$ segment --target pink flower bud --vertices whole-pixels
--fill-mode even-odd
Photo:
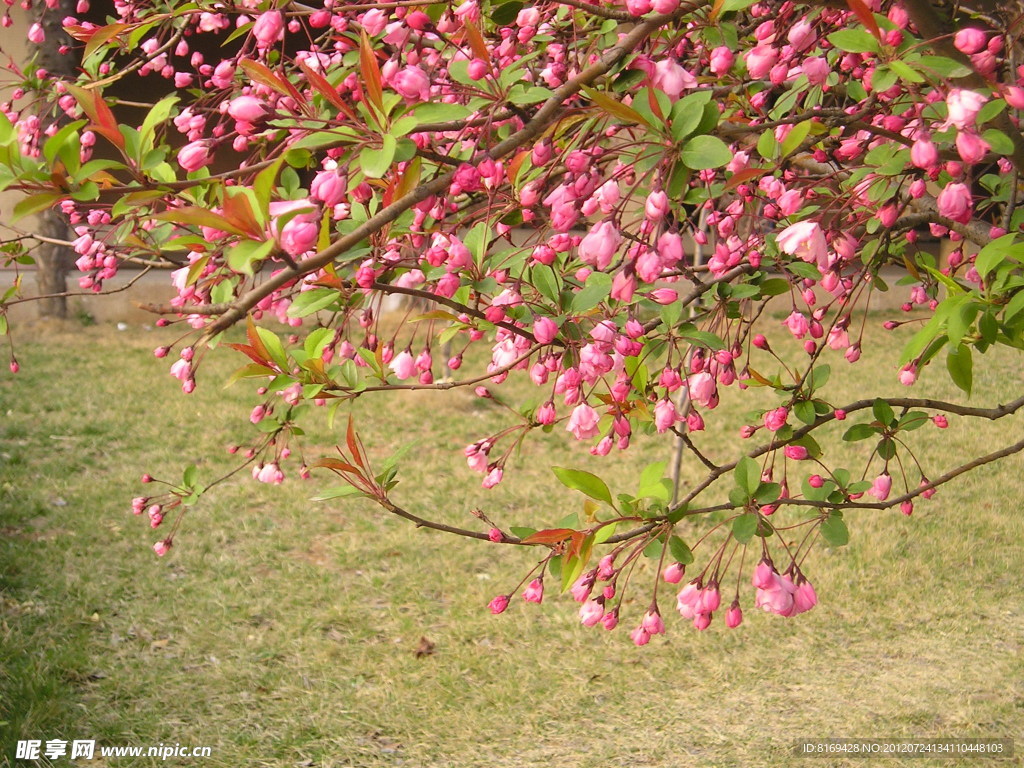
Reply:
[[[662,577],[665,582],[672,584],[678,584],[682,579],[685,574],[685,565],[679,562],[675,562],[667,566],[662,573]]]
[[[538,603],[542,603],[544,590],[542,578],[534,578],[524,591],[523,596],[524,600],[528,602]]]
[[[799,445],[788,445],[784,447],[784,452],[787,457],[794,460],[806,460],[809,456],[807,448]]]
[[[558,326],[548,317],[537,317],[534,323],[533,330],[534,337],[539,344],[550,344],[558,334]]]
[[[742,622],[743,617],[741,608],[738,601],[734,601],[731,605],[726,614],[725,622],[727,627],[731,628],[737,628]]]
[[[985,49],[987,42],[987,36],[985,32],[979,29],[971,27],[967,27],[958,31],[954,37],[954,46],[961,52],[968,55],[977,53]]]
[[[912,500],[906,500],[901,503],[900,507],[901,511],[905,516],[909,516],[912,514],[914,507]]]
[[[256,20],[252,29],[252,33],[257,43],[257,47],[261,49],[268,49],[283,36],[284,22],[282,12],[275,10],[263,12]]]
[[[509,605],[509,596],[505,595],[500,595],[493,598],[488,605],[490,612],[495,615],[503,613]]]
[[[504,535],[500,529],[492,527],[488,532],[488,538],[491,542],[495,543],[499,543],[504,541]]]

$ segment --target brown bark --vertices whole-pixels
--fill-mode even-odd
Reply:
[[[35,51],[35,66],[60,77],[74,77],[77,61],[76,55],[60,53],[61,46],[70,46],[72,42],[61,26],[62,19],[75,14],[76,3],[72,0],[60,0],[54,8],[48,8],[46,3],[39,3],[35,20],[42,25],[45,35],[45,41],[33,47]],[[44,296],[63,293],[67,290],[66,276],[74,261],[73,251],[66,247],[43,242],[35,252],[37,272],[37,285],[39,294]],[[69,228],[65,217],[58,210],[50,210],[40,215],[38,221],[38,232],[45,237],[68,240]],[[67,300],[63,295],[39,300],[38,310],[41,317],[67,318]],[[57,113],[41,115],[43,125],[58,119]]]

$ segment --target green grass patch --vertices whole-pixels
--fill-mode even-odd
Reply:
[[[731,632],[718,619],[702,634],[675,616],[671,589],[660,594],[670,634],[636,650],[626,635],[646,607],[653,570],[636,578],[619,631],[581,628],[574,603],[550,590],[541,608],[516,599],[505,614],[494,618],[484,609],[491,596],[511,590],[536,554],[416,529],[361,501],[310,503],[317,490],[336,484],[325,474],[270,489],[239,473],[188,512],[171,554],[157,560],[149,547],[159,536],[129,512],[141,471],[173,479],[192,461],[207,482],[233,466],[225,447],[251,438],[246,416],[253,403],[244,383],[223,391],[219,383],[243,360],[227,351],[203,363],[197,393],[186,397],[150,350],[170,339],[158,332],[134,339],[97,327],[57,334],[18,350],[23,373],[0,381],[0,756],[12,763],[17,739],[96,739],[104,745],[210,745],[214,756],[181,764],[219,766],[572,766],[792,765],[796,739],[836,737],[1015,737],[1024,732],[1024,614],[1020,598],[1022,472],[1020,458],[983,468],[904,517],[898,512],[850,512],[851,543],[842,549],[817,548],[804,566],[822,601],[814,611],[791,620],[756,613],[746,578],[741,590],[747,621]],[[627,453],[597,460],[558,429],[528,442],[495,491],[483,491],[461,456],[462,447],[504,423],[500,408],[462,392],[364,397],[355,406],[356,421],[374,459],[415,440],[394,497],[416,513],[473,528],[469,510],[480,506],[501,526],[554,522],[581,506],[582,496],[560,486],[549,471],[554,464],[599,472],[616,491],[634,489],[639,468],[670,453],[665,441],[642,439]],[[949,430],[919,429],[914,442],[930,475],[1018,438],[1020,418],[980,425],[953,418]],[[860,365],[831,359],[836,402],[874,392],[905,393],[881,358],[906,336],[872,336]],[[1011,400],[1021,388],[1020,357],[995,353],[976,374],[974,404]],[[717,461],[736,459],[735,437],[743,418],[732,395],[709,419],[708,451]],[[340,436],[310,423],[306,459],[327,453]],[[928,371],[911,394],[956,398],[938,371]],[[855,470],[862,469],[867,448],[841,445]],[[125,758],[106,765],[170,765],[156,758]],[[686,462],[684,483],[699,481],[701,465]]]

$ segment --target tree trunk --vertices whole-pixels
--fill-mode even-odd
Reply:
[[[76,14],[76,4],[75,0],[60,0],[52,9],[45,3],[36,3],[38,9],[35,19],[43,28],[45,35],[44,41],[34,47],[36,53],[35,67],[44,69],[53,75],[71,78],[75,73],[78,58],[72,53],[62,53],[61,48],[70,46],[72,41],[63,30],[61,23],[64,18]],[[38,290],[41,295],[57,294],[67,292],[66,276],[74,261],[73,251],[69,248],[48,243],[43,243],[35,252]],[[66,219],[60,211],[53,209],[39,215],[38,228],[40,234],[47,237],[65,240],[69,239],[69,227]],[[39,316],[62,318],[67,318],[67,300],[63,295],[38,301]],[[40,115],[43,125],[63,119],[63,111],[58,111]]]

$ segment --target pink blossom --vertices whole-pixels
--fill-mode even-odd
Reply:
[[[939,160],[939,156],[937,148],[930,138],[918,138],[911,147],[911,161],[917,168],[927,169],[937,164]]]
[[[503,613],[509,605],[509,596],[505,595],[500,595],[493,598],[488,605],[490,612],[495,615]]]
[[[397,92],[408,100],[424,102],[428,100],[430,95],[430,80],[426,73],[417,66],[408,65],[392,76],[390,84]]]
[[[27,34],[27,39],[32,43],[37,45],[42,44],[45,40],[45,33],[43,27],[38,23],[33,23],[30,27]]]
[[[258,49],[267,49],[283,37],[284,23],[282,12],[274,10],[261,13],[253,25],[252,33],[256,40]]]
[[[655,608],[646,612],[642,619],[641,626],[651,635],[660,634],[664,634],[666,630],[664,622],[659,612]]]
[[[622,238],[612,221],[602,221],[594,226],[578,245],[578,253],[581,260],[599,270],[604,270],[609,266],[614,255],[622,242]]]
[[[180,166],[185,170],[189,172],[193,172],[210,164],[213,158],[209,142],[205,140],[198,140],[184,146],[177,154],[177,159]]]
[[[499,466],[493,466],[489,471],[482,482],[482,487],[486,489],[490,489],[498,485],[503,478],[503,469]]]
[[[409,349],[406,349],[394,357],[390,362],[389,366],[395,374],[398,379],[404,380],[409,378],[416,374],[415,361]]]
[[[228,114],[236,120],[251,123],[256,123],[263,119],[269,114],[269,110],[267,106],[262,100],[250,95],[242,95],[232,100],[228,106]]]
[[[573,433],[577,440],[583,440],[596,436],[599,432],[598,424],[600,420],[600,416],[595,409],[585,403],[581,403],[575,407],[570,416],[569,421],[567,426],[567,430]]]
[[[690,399],[704,407],[709,407],[717,392],[717,384],[713,376],[705,371],[703,371],[690,375],[687,379],[687,388]]]
[[[654,422],[658,432],[662,433],[669,429],[679,420],[679,416],[672,401],[667,398],[662,398],[656,405],[654,411],[655,413]]]
[[[742,611],[738,601],[734,601],[731,605],[726,614],[725,622],[727,627],[732,628],[739,627],[743,620]]]
[[[651,79],[654,87],[662,91],[673,100],[677,99],[683,90],[694,88],[697,84],[695,78],[672,58],[663,58],[655,64],[654,71]]]
[[[990,148],[990,145],[974,131],[961,131],[956,135],[955,143],[958,153],[963,161],[969,164],[976,164],[982,161]]]
[[[802,339],[807,333],[809,329],[809,323],[805,315],[796,310],[794,310],[783,323],[788,328],[795,338]]]
[[[533,335],[538,344],[550,344],[558,334],[558,326],[548,317],[541,316],[536,319],[533,326]]]
[[[156,555],[162,557],[168,552],[172,545],[172,540],[170,538],[156,542],[153,546]]]
[[[570,589],[570,593],[575,601],[582,603],[586,601],[592,590],[597,574],[597,569],[593,569],[580,575]]]
[[[674,562],[669,565],[663,570],[662,575],[663,580],[667,583],[674,584],[678,584],[682,579],[685,574],[685,565],[678,562]]]
[[[581,606],[579,610],[579,615],[582,625],[588,627],[595,626],[602,618],[604,614],[603,604],[594,599],[587,599]]]
[[[536,603],[541,603],[543,599],[544,588],[542,579],[536,578],[529,583],[523,593],[524,601]]]
[[[750,77],[754,79],[764,79],[778,60],[778,51],[770,45],[758,45],[745,53],[744,57]]]
[[[787,36],[788,41],[795,51],[802,52],[811,48],[816,43],[817,37],[816,33],[811,23],[805,19],[803,19],[791,27]]]
[[[982,30],[971,26],[958,30],[954,37],[954,46],[961,52],[968,55],[977,53],[981,51],[985,48],[987,41],[987,34]]]
[[[319,236],[319,225],[317,221],[311,220],[309,216],[300,215],[292,218],[281,228],[278,237],[282,250],[294,257],[300,256],[315,247]]]
[[[697,608],[701,594],[701,589],[698,581],[693,581],[684,586],[681,591],[677,594],[677,609],[683,618],[692,619],[697,615]]]
[[[823,85],[826,83],[831,70],[825,57],[808,57],[801,62],[801,70],[807,77],[810,85]]]
[[[828,259],[826,238],[819,224],[812,221],[801,221],[789,226],[778,235],[777,240],[778,246],[783,252],[810,263],[827,264]]]
[[[643,646],[649,643],[651,635],[642,625],[636,628],[630,633],[630,637],[636,646]]]
[[[807,448],[803,446],[795,445],[788,445],[784,447],[784,452],[787,457],[794,460],[806,460],[809,456]]]
[[[720,77],[728,72],[732,67],[735,62],[735,57],[731,50],[725,46],[718,46],[712,52],[710,58],[710,68],[712,73]]]
[[[810,610],[817,604],[818,600],[816,593],[812,585],[806,580],[800,579],[794,595],[794,609],[793,616]]]
[[[669,203],[667,194],[662,190],[658,190],[650,192],[645,203],[645,214],[648,219],[655,222],[660,221],[666,216],[669,211]]]
[[[949,93],[946,100],[946,104],[948,109],[947,126],[951,125],[961,130],[966,130],[974,125],[977,114],[988,99],[984,96],[974,91],[964,89],[954,88]]]
[[[867,494],[872,496],[879,501],[884,501],[888,499],[892,485],[892,477],[887,473],[882,473],[874,480]]]
[[[780,407],[773,410],[767,411],[764,416],[764,423],[766,428],[770,431],[774,432],[779,430],[787,423],[789,411],[786,407]]]

